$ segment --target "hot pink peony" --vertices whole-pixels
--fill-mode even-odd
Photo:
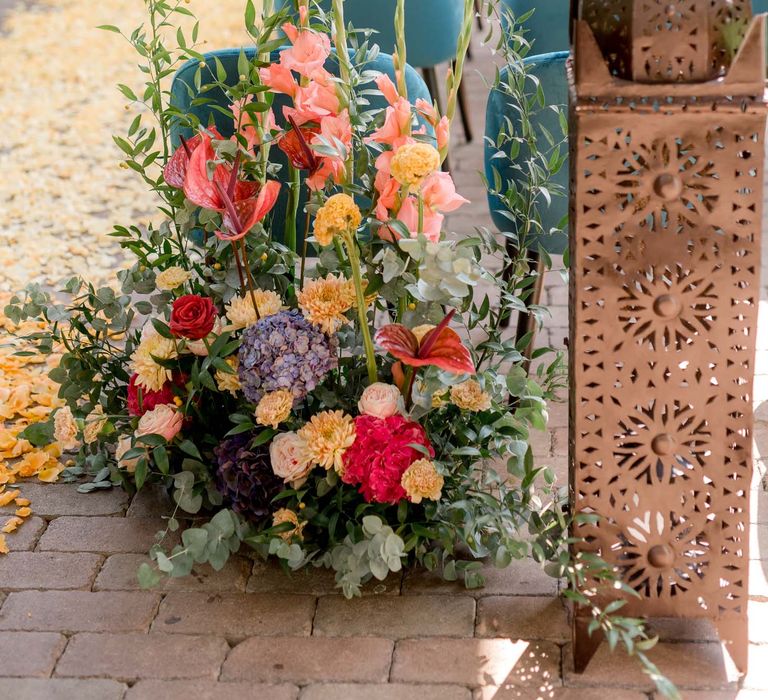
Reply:
[[[355,417],[355,442],[344,452],[342,480],[348,484],[360,485],[359,491],[368,502],[390,503],[394,504],[407,497],[401,483],[402,476],[412,463],[424,457],[424,453],[409,446],[415,444],[424,446],[433,457],[434,451],[422,426],[397,414],[384,419],[366,415]]]

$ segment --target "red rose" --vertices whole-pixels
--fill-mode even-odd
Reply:
[[[367,415],[355,417],[356,438],[354,443],[344,452],[342,481],[349,484],[360,484],[359,490],[367,502],[396,503],[405,498],[406,494],[400,483],[403,474],[414,461],[426,456],[409,445],[423,445],[429,453],[430,457],[434,457],[434,451],[422,426],[397,415],[383,419]]]
[[[127,390],[127,405],[129,414],[135,416],[141,416],[146,412],[152,410],[157,406],[163,404],[173,404],[175,396],[173,385],[180,388],[184,387],[188,379],[187,375],[179,372],[174,372],[172,381],[167,381],[160,391],[153,391],[145,389],[136,385],[137,374],[133,374],[130,379]]]
[[[211,299],[197,295],[185,295],[175,300],[173,304],[170,321],[170,329],[172,334],[177,337],[181,337],[193,340],[199,340],[209,335],[214,326],[216,315],[216,309]]]

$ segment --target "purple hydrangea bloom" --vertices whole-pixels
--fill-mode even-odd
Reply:
[[[297,310],[283,311],[259,320],[244,331],[238,357],[239,361],[238,373],[244,394],[250,401],[257,402],[267,393],[283,389],[291,391],[296,402],[300,401],[320,383],[328,372],[338,367],[338,339],[330,337],[314,326]]]

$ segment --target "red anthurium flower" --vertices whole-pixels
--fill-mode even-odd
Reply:
[[[311,149],[308,142],[312,137],[320,132],[319,127],[299,127],[291,115],[288,119],[292,128],[283,135],[277,142],[278,147],[287,155],[292,166],[300,170],[308,170],[311,174],[318,170],[322,163],[322,159]]]
[[[420,342],[411,330],[400,324],[390,324],[378,330],[375,339],[379,345],[404,364],[415,367],[434,365],[444,370],[459,374],[475,374],[475,369],[469,351],[462,343],[458,333],[447,327],[456,311],[452,310],[441,323],[425,335]]]
[[[181,144],[175,151],[164,167],[163,174],[165,180],[167,184],[177,189],[183,189],[190,158],[202,141],[202,134],[197,134],[192,139],[187,140],[180,136]],[[216,139],[224,139],[214,127],[209,127],[208,131],[213,134]]]
[[[233,203],[234,213],[227,206],[223,215],[223,223],[228,232],[216,231],[217,238],[228,241],[238,240],[246,235],[249,230],[258,222],[262,220],[275,204],[280,190],[280,183],[276,181],[267,181],[260,190],[257,196],[242,200]]]

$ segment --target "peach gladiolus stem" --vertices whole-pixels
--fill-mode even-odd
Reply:
[[[449,128],[455,116],[458,98],[458,91],[463,75],[463,67],[471,39],[475,9],[474,0],[464,0],[464,14],[462,26],[458,40],[457,55],[449,71],[446,84],[448,96],[446,112]],[[448,152],[448,142],[440,150],[441,162],[445,160]]]
[[[396,9],[394,19],[394,25],[396,40],[396,55],[397,59],[395,64],[396,78],[399,94],[407,100],[406,63],[407,63],[406,52],[405,29],[405,0],[397,0]]]

